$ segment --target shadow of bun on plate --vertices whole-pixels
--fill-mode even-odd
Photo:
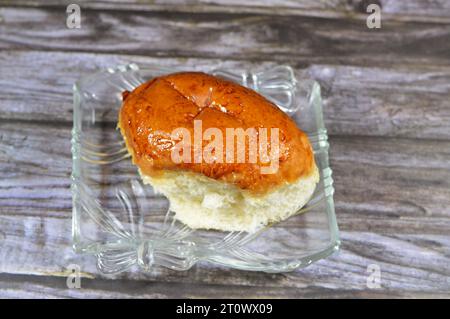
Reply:
[[[192,72],[182,72],[155,78],[141,85],[132,91],[123,93],[123,104],[119,114],[119,127],[133,162],[138,168],[144,183],[151,184],[156,191],[165,195],[170,200],[170,209],[175,212],[175,218],[192,228],[253,232],[267,224],[283,220],[296,213],[310,199],[319,180],[319,174],[314,160],[313,151],[306,134],[297,127],[293,120],[275,105],[254,91],[233,82],[204,73]]]

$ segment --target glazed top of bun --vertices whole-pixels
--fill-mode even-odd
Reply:
[[[233,82],[204,73],[192,72],[182,72],[155,78],[139,86],[131,92],[125,91],[123,95],[123,104],[119,114],[118,124],[134,163],[139,167],[142,174],[158,177],[165,170],[185,170],[195,172],[217,180],[233,184],[242,189],[258,193],[264,193],[276,186],[296,181],[300,177],[309,175],[314,167],[313,151],[307,137],[286,114],[275,105],[256,92]],[[200,157],[196,147],[194,123],[201,119],[201,130],[205,135],[208,128],[214,128],[222,133],[224,144],[228,141],[227,128],[241,129],[245,130],[255,128],[258,148],[255,162],[255,153],[249,154],[251,139],[245,136],[245,159],[238,161],[238,142],[233,143],[234,149],[227,146],[210,149],[213,160]],[[181,140],[183,145],[191,143],[191,162],[173,161],[172,151]],[[218,135],[209,135],[210,139],[200,137],[203,152],[209,144],[216,139]],[[272,146],[272,128],[278,128],[278,149]],[[269,173],[263,172],[262,168],[271,166],[277,160],[278,168]],[[260,128],[266,128],[267,138],[263,140]],[[260,151],[265,149],[270,157],[258,156]],[[179,131],[173,135],[174,129],[185,128],[182,135]],[[261,141],[267,141],[268,148],[262,148]],[[188,149],[178,150],[180,157]],[[190,134],[190,139],[185,139],[187,130]]]

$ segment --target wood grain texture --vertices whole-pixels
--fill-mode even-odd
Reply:
[[[338,255],[321,261],[305,269],[290,273],[272,275],[232,270],[203,263],[186,272],[177,272],[155,267],[152,273],[133,272],[120,275],[115,279],[160,282],[192,286],[192,296],[203,296],[226,293],[222,286],[242,286],[247,288],[228,290],[228,297],[246,296],[250,297],[275,296],[307,297],[312,295],[333,296],[339,291],[348,296],[375,296],[383,294],[395,296],[422,296],[428,294],[447,295],[450,288],[450,256],[448,230],[450,226],[450,167],[449,156],[450,142],[362,137],[333,137],[331,141],[331,164],[333,168],[336,188],[335,200],[343,244],[342,250]],[[70,127],[65,125],[49,125],[2,121],[0,128],[0,173],[3,177],[0,183],[0,273],[42,276],[25,291],[32,296],[34,290],[43,285],[49,296],[70,296],[79,292],[68,292],[56,285],[57,279],[49,279],[44,276],[65,276],[69,264],[81,264],[85,278],[106,279],[96,270],[94,257],[75,255],[72,250],[70,234],[71,224],[70,165]],[[371,263],[380,265],[383,278],[381,291],[373,291],[366,288],[367,268]],[[0,281],[0,295],[13,296],[24,283],[11,283],[14,288],[4,288],[7,284]],[[135,295],[143,283],[127,283],[130,288],[117,296]],[[162,296],[183,296],[187,291],[172,292],[168,285]],[[149,287],[143,296],[150,296],[156,292]],[[87,296],[95,296],[96,292],[86,291]],[[88,286],[97,284],[88,280]],[[122,285],[117,281],[110,286]],[[99,285],[109,285],[101,281]]]
[[[177,272],[158,267],[147,273],[135,271],[112,277],[107,277],[100,274],[95,267],[95,259],[90,256],[79,257],[70,248],[70,220],[34,217],[1,217],[1,222],[8,227],[1,245],[2,258],[1,269],[3,273],[43,276],[66,277],[70,272],[69,265],[76,264],[81,266],[82,279],[107,279],[166,283],[170,284],[179,283],[191,286],[194,292],[196,286],[205,286],[205,296],[211,291],[224,290],[220,286],[234,286],[241,287],[241,296],[275,296],[269,291],[286,289],[285,295],[293,297],[322,296],[344,293],[354,297],[375,294],[384,295],[411,296],[429,293],[449,296],[449,271],[447,266],[449,261],[449,241],[447,235],[409,235],[399,234],[383,235],[372,232],[342,231],[343,247],[339,254],[320,261],[304,269],[289,273],[279,274],[269,274],[233,270],[204,263],[197,265],[185,272]],[[368,274],[367,267],[374,264],[381,266],[381,289],[368,289],[366,285]],[[118,282],[115,289],[131,295],[137,292],[127,290]],[[251,287],[259,287],[260,292],[252,291]],[[223,297],[236,297],[235,292]]]
[[[360,291],[351,289],[338,291],[328,287],[315,290],[307,288],[281,288],[271,287],[267,288],[251,286],[247,287],[230,285],[226,286],[217,285],[213,288],[209,285],[194,285],[187,283],[165,283],[141,281],[90,279],[82,279],[81,289],[68,289],[66,285],[66,278],[43,276],[0,275],[0,298],[39,298],[44,295],[48,298],[149,298],[154,299],[177,298],[216,298],[220,299],[227,298],[325,298],[446,298],[449,294],[434,292],[417,292],[413,293],[405,292],[399,293],[395,291],[383,290],[364,290]]]
[[[325,121],[330,135],[361,135],[448,139],[450,135],[450,67],[438,66],[363,67],[319,64],[312,64],[308,66],[293,64],[292,66],[302,74],[308,74],[322,85]],[[73,114],[72,85],[79,78],[101,69],[123,63],[134,62],[141,66],[158,65],[170,66],[179,65],[198,70],[210,70],[214,68],[235,69],[262,69],[274,66],[276,62],[233,61],[217,59],[179,58],[158,58],[130,55],[27,51],[5,51],[0,53],[0,100],[0,118],[9,119],[71,122]]]
[[[157,12],[135,12],[86,10],[82,15],[82,24],[80,29],[68,29],[65,25],[65,13],[61,9],[45,8],[3,8],[0,12],[2,17],[0,25],[0,49],[73,51],[115,53],[151,56],[203,57],[242,60],[270,60],[298,63],[356,64],[391,65],[401,63],[449,65],[450,42],[449,44],[450,29],[441,24],[427,23],[386,21],[381,29],[368,29],[365,21],[345,19],[324,19],[305,17],[244,14],[200,14]]]
[[[354,0],[306,1],[280,0],[275,4],[268,0],[239,1],[211,0],[127,0],[77,1],[82,7],[82,28],[74,31],[66,28],[65,0],[0,0],[0,297],[11,298],[118,298],[289,297],[373,298],[384,297],[450,297],[450,41],[450,2],[445,0],[375,1]],[[343,244],[338,254],[292,273],[272,274],[238,271],[202,262],[184,273],[156,267],[149,273],[134,271],[112,277],[99,274],[92,256],[76,255],[71,248],[70,137],[72,114],[72,86],[75,80],[97,70],[127,62],[135,62],[142,66],[154,64],[169,66],[183,64],[191,69],[206,70],[218,67],[230,69],[259,69],[286,63],[320,81],[323,90],[325,120],[330,136],[330,153],[336,190],[335,203]],[[366,5],[373,1],[382,6],[382,29],[370,31],[366,26]],[[82,290],[66,289],[66,278],[69,264],[81,265]],[[381,289],[367,288],[367,266],[377,264],[381,270]],[[114,178],[127,179],[133,172],[122,169]]]
[[[368,15],[367,8],[369,4],[374,3],[380,6],[383,19],[405,21],[422,21],[446,23],[450,20],[450,3],[445,0],[411,0],[407,1],[385,0],[375,0],[371,1],[361,0],[331,0],[327,1],[307,0],[298,1],[290,0],[279,0],[275,2],[271,0],[253,0],[244,2],[237,0],[192,0],[188,1],[182,0],[106,0],[98,1],[80,0],[76,2],[84,9],[113,10],[159,11],[172,12],[205,13],[245,13],[279,15],[291,15],[330,18],[365,19]],[[0,0],[0,5],[9,6],[52,7],[62,7],[72,2],[64,0]]]

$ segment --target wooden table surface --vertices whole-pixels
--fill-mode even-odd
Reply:
[[[450,0],[411,0],[405,1],[383,0],[278,1],[260,0],[244,1],[230,0],[153,1],[130,0],[74,1],[81,6],[81,29],[67,29],[66,24],[66,1],[40,0],[0,0],[0,297],[144,297],[148,298],[181,297],[450,297]],[[114,277],[102,276],[96,268],[94,257],[76,255],[71,249],[71,209],[70,177],[71,169],[72,85],[78,77],[124,62],[166,65],[182,63],[197,68],[212,66],[241,67],[263,67],[281,63],[305,70],[322,84],[324,99],[324,116],[330,136],[330,157],[334,174],[336,211],[342,239],[342,249],[338,254],[295,272],[280,274],[238,271],[207,264],[198,265],[185,273],[159,269],[147,274],[133,272]],[[366,25],[366,6],[372,2],[381,5],[381,29],[369,29]],[[70,263],[81,265],[82,274],[81,289],[68,289],[66,283]],[[381,268],[381,288],[368,288],[369,266],[375,264]]]

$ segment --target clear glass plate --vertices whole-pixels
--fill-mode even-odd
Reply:
[[[170,68],[155,66],[141,69],[133,63],[97,73],[80,79],[74,86],[74,122],[72,143],[73,163],[72,182],[73,204],[73,240],[75,251],[97,255],[98,269],[107,274],[122,272],[136,266],[145,272],[158,265],[177,270],[187,270],[200,260],[246,270],[272,272],[283,272],[306,266],[333,253],[339,246],[339,238],[333,200],[333,182],[328,161],[328,143],[323,121],[320,86],[301,71],[295,71],[287,66],[279,66],[260,72],[220,70],[202,70],[210,73],[230,79],[256,90],[274,102],[297,122],[298,126],[307,133],[313,146],[315,157],[320,173],[320,180],[311,201],[295,215],[282,222],[271,225],[255,233],[192,230],[174,219],[167,199],[161,195],[157,195],[149,185],[143,185],[136,168],[131,162],[120,133],[116,128],[118,112],[122,102],[121,91],[130,90],[155,76],[184,70],[182,66]]]

